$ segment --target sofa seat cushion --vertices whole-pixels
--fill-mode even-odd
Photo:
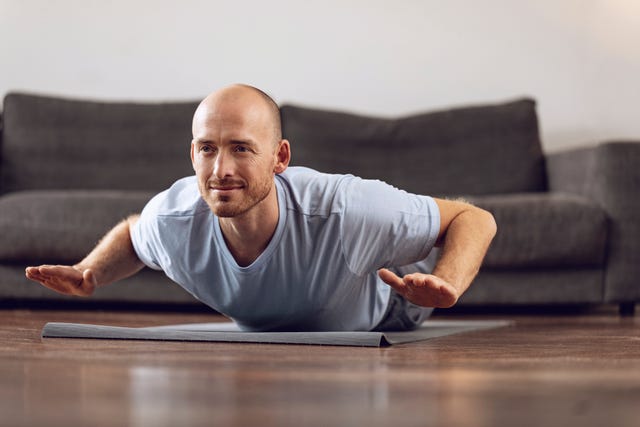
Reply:
[[[557,193],[531,193],[495,196],[469,197],[470,202],[493,213],[498,225],[498,231],[485,260],[484,266],[488,268],[506,268],[511,269],[537,267],[593,267],[602,266],[605,258],[608,220],[606,214],[601,207],[590,200],[580,196]]]
[[[0,259],[2,263],[19,262],[74,263],[80,261],[98,242],[101,237],[117,223],[131,214],[139,213],[154,193],[146,192],[106,191],[26,191],[7,194],[0,198]]]
[[[601,266],[604,261],[607,232],[607,217],[599,206],[580,196],[552,193],[532,193],[508,195],[468,197],[469,201],[493,213],[498,224],[498,232],[483,265],[489,268],[509,268],[587,266]],[[97,243],[100,238],[117,223],[131,214],[139,213],[154,193],[149,192],[102,191],[27,191],[7,194],[0,199],[0,261],[5,263],[18,262],[54,262],[75,263],[82,259]]]

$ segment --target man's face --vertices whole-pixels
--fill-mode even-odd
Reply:
[[[216,216],[223,217],[235,217],[243,215],[262,202],[273,189],[277,158],[278,141],[274,140],[273,128],[262,103],[241,97],[223,99],[200,107],[194,117],[191,156],[201,195]]]

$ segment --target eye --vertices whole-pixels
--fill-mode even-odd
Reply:
[[[207,145],[203,145],[199,147],[199,152],[206,154],[214,152],[214,148],[211,146]]]
[[[249,148],[243,145],[237,145],[234,147],[234,151],[237,152],[242,153],[246,153],[250,151]]]

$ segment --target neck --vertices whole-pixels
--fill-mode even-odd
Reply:
[[[220,227],[227,246],[239,266],[247,266],[251,264],[264,252],[275,232],[279,218],[279,209],[276,189],[274,184],[267,197],[244,214],[229,218],[219,218]]]

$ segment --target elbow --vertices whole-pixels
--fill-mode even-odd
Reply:
[[[485,235],[490,243],[497,233],[497,223],[493,214],[487,210],[474,206],[473,205],[473,210],[475,221],[475,227],[479,235]]]
[[[484,227],[491,242],[497,233],[498,227],[495,218],[491,212],[481,209],[483,219],[482,219]]]

